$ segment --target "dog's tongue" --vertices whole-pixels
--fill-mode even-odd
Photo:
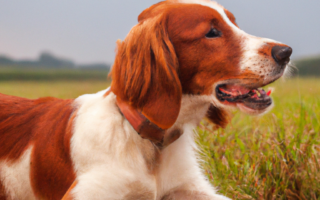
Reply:
[[[268,96],[270,96],[272,92],[272,90],[270,88],[269,91],[267,93]]]
[[[244,87],[236,85],[227,85],[218,89],[224,93],[228,94],[232,96],[236,96],[246,94],[250,92],[250,90]]]

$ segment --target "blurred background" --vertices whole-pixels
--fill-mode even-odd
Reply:
[[[21,67],[20,71],[25,68],[76,69],[96,70],[109,69],[113,62],[115,54],[115,43],[117,39],[124,39],[129,30],[137,23],[137,17],[144,9],[159,1],[156,0],[138,0],[134,1],[124,0],[119,1],[83,0],[58,0],[52,1],[30,0],[12,0],[0,2],[0,67]],[[320,1],[277,0],[261,1],[248,0],[244,1],[220,0],[219,3],[234,13],[241,28],[251,34],[276,40],[290,45],[294,50],[293,57],[299,69],[300,75],[307,75],[318,76],[320,72],[319,68],[320,58],[320,25],[319,21],[320,17]],[[27,78],[30,74],[19,74],[20,79]],[[0,75],[0,80],[10,79],[10,76]],[[58,75],[62,78],[72,77],[69,72],[68,76]],[[104,78],[100,73],[100,78]]]
[[[293,60],[297,69],[291,78],[278,81],[270,86],[275,89],[273,96],[275,108],[261,118],[246,116],[236,111],[232,112],[232,121],[226,129],[218,129],[204,122],[199,130],[199,143],[203,148],[203,166],[208,177],[220,192],[234,199],[320,199],[320,54],[320,1],[312,0],[270,0],[266,1],[248,0],[237,1],[233,0],[218,0],[224,7],[233,12],[240,27],[246,32],[257,36],[271,38],[289,45],[293,48]],[[51,1],[34,0],[8,0],[0,2],[0,93],[31,98],[37,98],[43,96],[52,96],[62,98],[73,98],[86,93],[94,93],[109,86],[111,80],[107,80],[107,75],[114,60],[116,40],[125,38],[131,27],[137,23],[137,16],[146,8],[159,1],[157,0],[58,0]]]

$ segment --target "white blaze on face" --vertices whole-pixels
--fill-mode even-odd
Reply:
[[[207,0],[179,0],[180,3],[193,4],[197,4],[209,7],[215,10],[221,15],[224,20],[234,31],[239,32],[244,32],[241,30],[236,26],[232,23],[224,11],[224,7],[217,3],[218,2]]]
[[[251,72],[264,78],[264,82],[269,80],[272,73],[275,63],[271,55],[271,51],[269,57],[264,57],[258,53],[261,48],[268,43],[282,44],[278,42],[270,39],[256,37],[246,33],[240,29],[230,21],[229,17],[226,14],[223,6],[214,1],[206,0],[178,0],[179,3],[193,4],[197,4],[209,7],[217,11],[238,37],[240,37],[242,42],[243,55],[241,57],[240,65],[239,65],[242,72],[251,71]]]
[[[198,4],[200,5],[209,7],[213,9],[219,13],[227,24],[231,27],[236,34],[240,36],[246,33],[240,29],[234,24],[231,22],[229,18],[226,14],[224,10],[224,7],[217,3],[218,2],[207,0],[178,0],[179,3],[192,4]]]

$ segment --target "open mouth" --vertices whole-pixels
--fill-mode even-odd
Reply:
[[[217,97],[223,104],[234,105],[245,107],[256,111],[261,111],[266,109],[270,106],[272,105],[272,100],[270,96],[271,92],[271,90],[267,92],[263,89],[261,88],[251,89],[247,87],[239,85],[229,84],[221,84],[223,85],[218,85],[216,88],[216,93]]]

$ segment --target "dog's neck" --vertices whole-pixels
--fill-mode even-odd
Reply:
[[[183,95],[182,98],[181,106],[178,118],[177,119],[173,126],[166,130],[165,135],[163,141],[164,141],[162,147],[164,148],[168,146],[174,142],[181,137],[181,135],[185,133],[188,130],[196,128],[196,126],[198,126],[201,121],[206,115],[211,103],[211,99],[209,96],[187,95]]]
[[[179,114],[178,118],[173,126],[173,128],[180,127],[182,127],[187,124],[194,126],[197,126],[205,116],[210,106],[211,102],[211,100],[209,96],[191,95],[183,95],[182,98],[181,108]]]

